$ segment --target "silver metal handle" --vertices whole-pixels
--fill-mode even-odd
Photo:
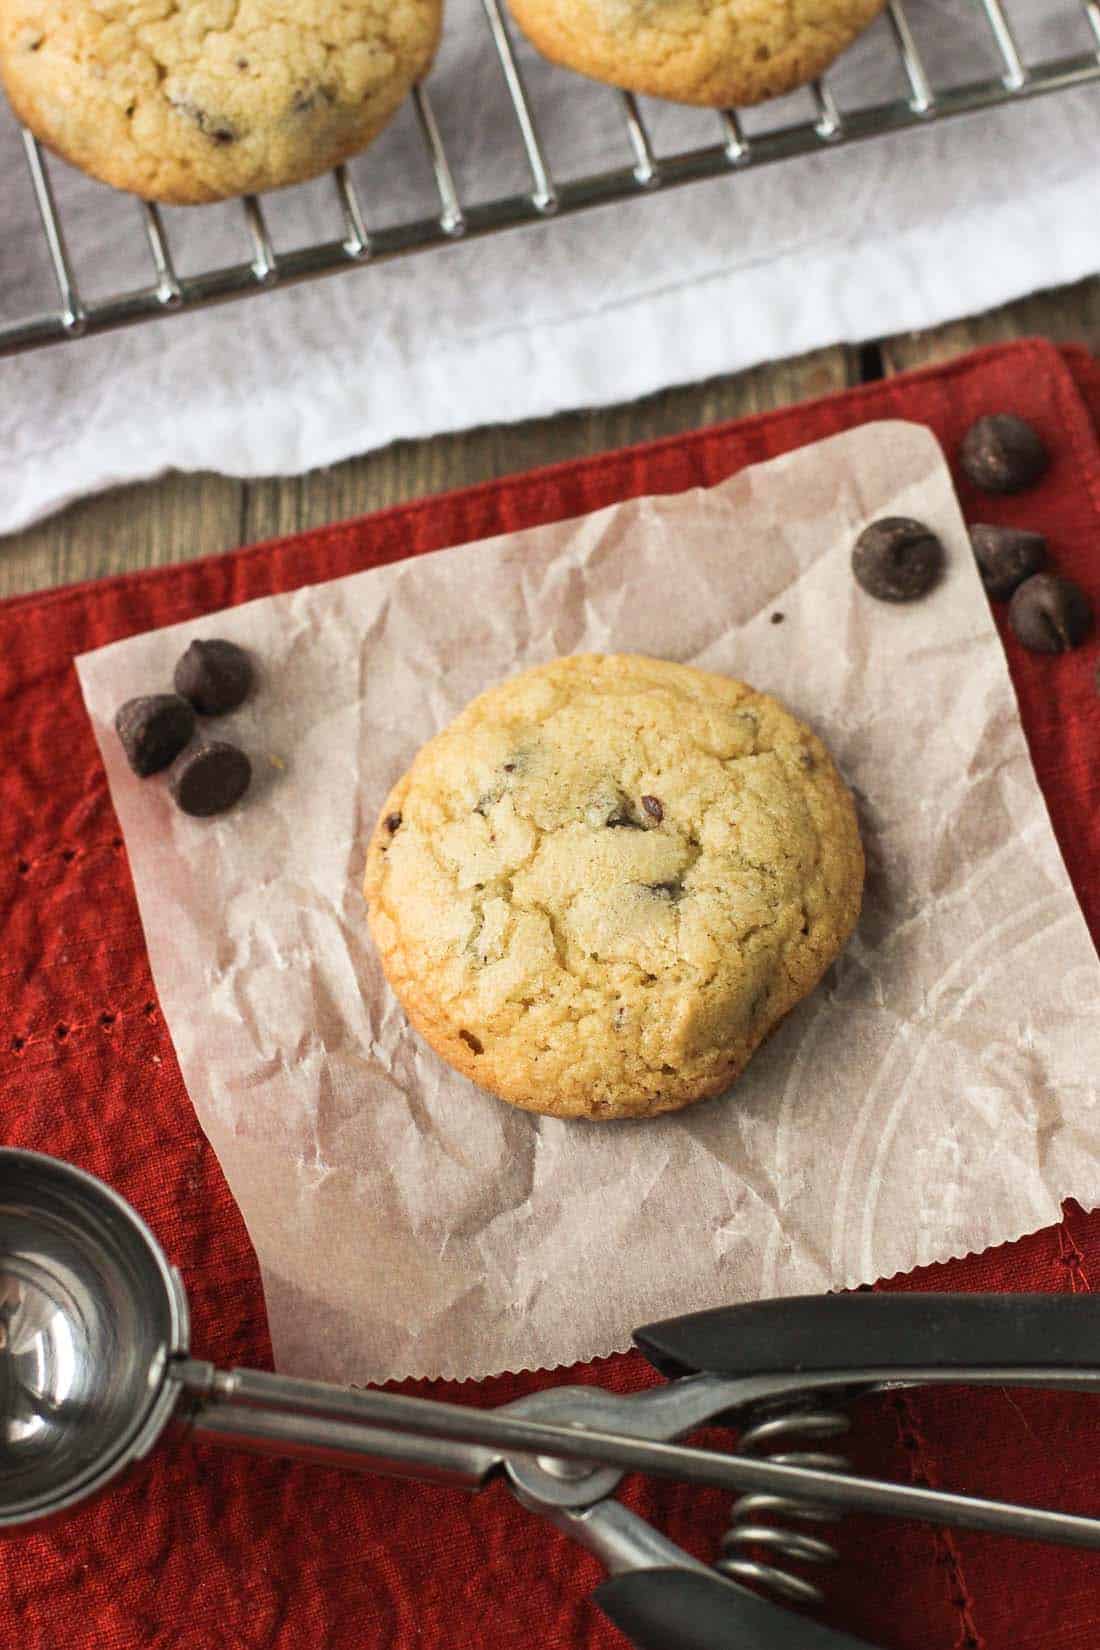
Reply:
[[[364,1394],[260,1371],[219,1371],[210,1363],[188,1359],[177,1362],[172,1376],[190,1399],[186,1420],[193,1434],[230,1447],[360,1471],[477,1490],[502,1462],[496,1451],[480,1445],[399,1431],[368,1418],[375,1406],[358,1400],[388,1397],[384,1394]]]
[[[709,1451],[670,1443],[645,1441],[595,1429],[554,1425],[433,1401],[374,1391],[349,1391],[256,1371],[215,1372],[208,1366],[182,1366],[178,1378],[199,1400],[194,1422],[198,1430],[219,1440],[278,1450],[290,1446],[296,1454],[363,1469],[376,1462],[376,1469],[416,1476],[433,1475],[433,1463],[442,1463],[446,1481],[477,1484],[512,1453],[600,1463],[735,1491],[757,1490],[804,1499],[817,1504],[1100,1550],[1100,1519]],[[453,1455],[439,1441],[483,1446],[481,1453]]]
[[[201,1406],[192,1418],[192,1430],[198,1435],[231,1447],[331,1466],[471,1490],[479,1489],[497,1462],[492,1452],[475,1446],[421,1438],[356,1423],[213,1402]]]

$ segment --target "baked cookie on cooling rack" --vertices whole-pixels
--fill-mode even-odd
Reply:
[[[179,204],[200,203],[299,182],[324,172],[363,148],[376,136],[432,61],[440,32],[442,0],[300,0],[292,6],[281,0],[4,0],[0,7],[0,73],[16,115],[47,145],[94,177],[150,200]]]
[[[422,750],[386,801],[369,846],[365,887],[371,929],[386,975],[413,1025],[440,1055],[481,1086],[519,1107],[560,1117],[610,1119],[649,1116],[723,1092],[786,1013],[815,986],[854,928],[862,897],[863,857],[853,802],[822,742],[775,700],[737,681],[648,657],[585,655],[558,659],[486,691]]]
[[[723,0],[717,5],[710,0],[508,0],[516,19],[536,47],[553,62],[625,89],[683,103],[720,107],[753,105],[816,79],[882,9],[886,0]]]

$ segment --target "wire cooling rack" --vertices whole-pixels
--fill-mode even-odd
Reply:
[[[250,259],[185,275],[177,273],[162,214],[155,205],[137,202],[151,263],[151,282],[137,289],[88,300],[82,298],[42,148],[27,130],[21,135],[58,294],[58,307],[0,325],[0,356],[182,312],[521,225],[902,130],[1100,80],[1100,0],[1066,0],[1082,11],[1094,44],[1090,52],[1044,61],[1027,61],[1000,0],[975,0],[987,23],[1000,73],[949,87],[935,84],[924,62],[902,0],[887,0],[888,29],[901,64],[907,96],[865,107],[841,109],[824,80],[813,84],[813,117],[749,136],[735,110],[716,111],[714,142],[667,155],[657,153],[641,107],[630,93],[619,94],[632,165],[568,179],[557,178],[549,164],[500,0],[481,0],[491,41],[499,60],[530,176],[528,190],[469,205],[462,202],[427,89],[421,85],[413,94],[417,121],[434,177],[437,207],[431,214],[369,230],[368,215],[346,167],[332,173],[344,233],[338,237],[276,253],[260,199],[246,196],[240,204]]]

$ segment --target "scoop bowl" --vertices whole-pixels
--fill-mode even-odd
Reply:
[[[103,1182],[78,1168],[34,1152],[0,1148],[0,1530],[52,1518],[94,1494],[149,1449],[166,1425],[180,1392],[169,1376],[170,1361],[187,1352],[189,1328],[186,1298],[179,1278],[141,1218]]]

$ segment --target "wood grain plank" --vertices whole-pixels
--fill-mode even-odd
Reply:
[[[153,482],[116,488],[81,501],[32,528],[0,540],[0,597],[140,568],[162,565],[220,551],[239,544],[242,512],[242,483],[213,474],[186,475],[175,473]]]
[[[1078,343],[1100,352],[1100,278],[1094,277],[1064,288],[1033,295],[979,315],[924,332],[907,334],[886,340],[880,345],[884,369],[890,374],[948,359],[972,349],[1025,336],[1043,336],[1058,344]]]

